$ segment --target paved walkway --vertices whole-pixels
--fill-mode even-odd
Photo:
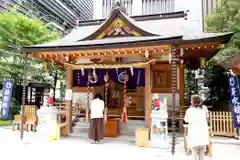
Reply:
[[[18,159],[30,160],[35,159],[33,160],[51,159],[64,160],[68,159],[75,160],[83,159],[90,160],[102,159],[107,160],[124,160],[129,159],[146,160],[163,160],[167,159],[180,160],[187,160],[192,158],[186,155],[183,149],[183,143],[181,140],[177,140],[176,153],[173,157],[171,154],[170,149],[146,148],[136,147],[133,141],[116,140],[107,138],[103,142],[103,144],[91,144],[85,137],[73,136],[56,141],[50,142],[41,138],[36,134],[30,132],[25,134],[25,141],[19,141],[20,133],[17,131],[13,132],[9,129],[0,128],[0,136],[1,150],[0,154],[1,156],[1,160],[20,160]],[[213,155],[212,160],[224,160],[228,159],[235,160],[239,159],[240,144],[225,144],[217,143],[213,145]],[[208,160],[208,157],[205,158]]]

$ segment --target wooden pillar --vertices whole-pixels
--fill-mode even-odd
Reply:
[[[66,101],[66,108],[67,112],[66,110],[67,114],[66,112],[66,118],[68,133],[71,133],[72,131],[72,99],[70,100],[71,99],[67,100]],[[68,67],[66,70],[66,90],[72,90],[73,76],[73,71],[71,67]]]
[[[150,116],[151,110],[151,101],[152,97],[151,90],[151,76],[150,72],[151,72],[150,68],[150,64],[149,64],[145,66],[145,124],[147,128],[150,128],[151,124],[151,120]]]
[[[179,81],[179,93],[180,107],[180,117],[182,118],[184,115],[184,65],[182,64],[180,64],[180,68],[179,75],[180,78],[179,79],[180,83]]]
[[[179,105],[180,118],[183,118],[185,113],[184,112],[185,107],[184,104],[184,65],[182,64],[179,65],[179,71],[180,69],[179,74],[179,103],[180,107]],[[180,119],[179,122],[179,130],[182,131],[183,129],[183,119]]]

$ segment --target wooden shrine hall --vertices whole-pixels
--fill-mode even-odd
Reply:
[[[232,33],[193,33],[188,30],[186,23],[187,15],[183,12],[137,16],[130,17],[123,11],[121,7],[116,7],[111,14],[106,20],[102,20],[80,21],[77,27],[72,30],[67,36],[55,42],[50,43],[24,47],[23,50],[31,57],[37,58],[49,62],[53,62],[66,69],[66,87],[68,91],[72,91],[72,99],[66,99],[67,114],[66,128],[70,133],[72,126],[72,107],[81,100],[86,112],[85,120],[88,118],[88,109],[91,98],[94,93],[100,93],[104,96],[105,104],[107,114],[109,118],[122,118],[122,123],[127,123],[127,119],[140,119],[145,120],[145,125],[150,128],[150,113],[152,109],[152,94],[157,94],[162,98],[167,98],[167,102],[169,113],[169,117],[176,116],[183,117],[184,113],[184,68],[197,68],[217,53],[232,37]]]

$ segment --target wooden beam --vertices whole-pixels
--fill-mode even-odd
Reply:
[[[66,51],[45,51],[32,53],[35,58],[46,59],[56,59],[60,57],[69,57],[70,60],[73,60],[79,58],[88,58],[90,59],[95,58],[112,57],[110,58],[123,57],[128,57],[145,56],[145,52],[148,51],[150,56],[157,51],[159,54],[166,55],[168,54],[168,45],[159,45],[157,46],[146,46],[142,47],[122,48],[104,49],[86,50]]]
[[[151,111],[151,102],[152,98],[151,89],[151,76],[150,72],[151,72],[150,68],[150,64],[147,64],[145,67],[145,124],[147,128],[150,128],[151,124],[151,119],[150,115]]]
[[[74,92],[87,92],[87,87],[73,87],[72,90]],[[94,87],[90,87],[90,92],[93,92],[94,91]]]
[[[177,48],[183,48],[185,50],[195,50],[200,49],[200,50],[204,49],[213,48],[217,48],[220,46],[218,45],[222,43],[219,42],[213,42],[209,43],[204,43],[190,44],[182,44],[177,46]]]

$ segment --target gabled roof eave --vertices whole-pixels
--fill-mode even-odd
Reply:
[[[93,33],[86,37],[80,40],[91,40],[95,39],[97,35],[98,35],[102,32],[103,32],[106,27],[118,16],[124,20],[129,26],[131,26],[137,31],[143,34],[141,35],[144,36],[159,36],[161,35],[157,35],[149,32],[141,28],[134,23],[134,20],[129,17],[119,9],[115,9],[111,14],[109,18],[104,21],[106,22],[103,22],[99,28]]]

